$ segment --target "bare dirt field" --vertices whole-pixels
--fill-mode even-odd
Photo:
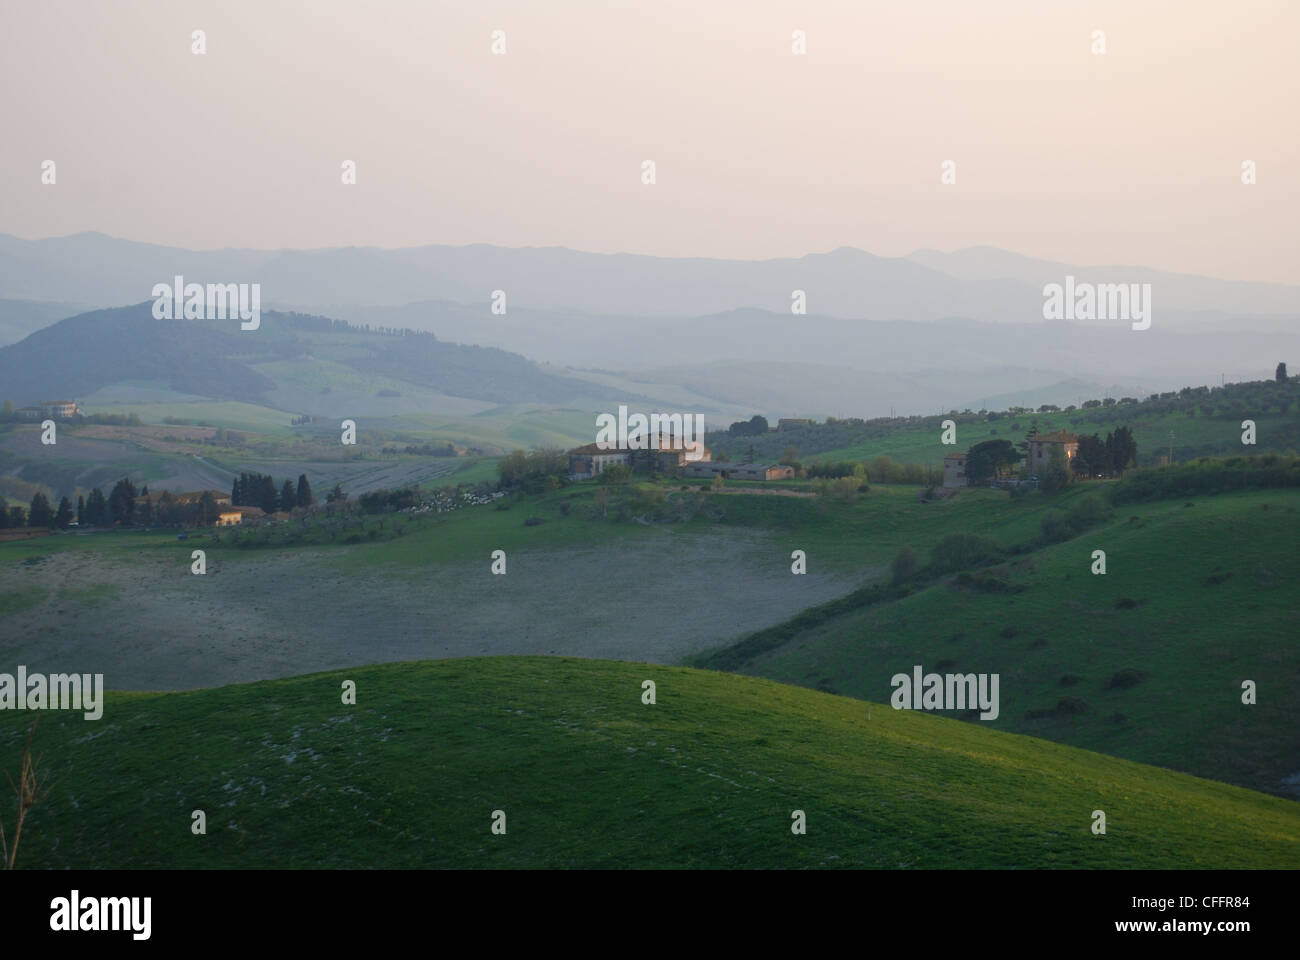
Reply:
[[[65,551],[0,571],[0,600],[44,590],[45,600],[0,618],[0,670],[25,664],[29,671],[103,673],[109,689],[157,690],[215,686],[378,662],[480,655],[549,654],[671,663],[845,593],[861,582],[842,573],[791,575],[788,556],[763,535],[747,531],[714,531],[706,537],[664,532],[631,545],[613,543],[579,549],[511,553],[506,576],[491,575],[488,557],[471,568],[439,563],[419,572],[378,568],[359,574],[342,570],[336,560],[341,551],[209,552],[207,575],[191,575],[187,551],[172,558],[144,551],[128,559],[93,551]]]

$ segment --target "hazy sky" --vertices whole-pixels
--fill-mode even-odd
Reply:
[[[1129,263],[1237,279],[1300,282],[1300,57],[1300,1],[1275,0],[1069,2],[754,0],[524,0],[517,2],[406,0],[71,0],[0,0],[0,232],[38,238],[92,230],[137,240],[200,248],[447,244],[560,245],[592,251],[752,258],[795,256],[850,245],[885,255],[986,244],[1075,263]],[[339,183],[343,160],[357,162],[357,185]],[[791,55],[792,31],[806,31],[807,55]],[[57,185],[41,185],[41,163],[57,162]],[[1241,184],[1242,161],[1255,160],[1258,184]],[[491,54],[491,32],[505,30],[506,55]],[[656,162],[657,184],[641,184],[641,163]],[[206,55],[191,53],[194,29],[206,31]],[[956,163],[956,184],[939,182],[944,160]],[[1096,29],[1105,31],[1105,55],[1090,52]]]

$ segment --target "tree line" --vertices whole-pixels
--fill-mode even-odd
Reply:
[[[0,496],[0,528],[31,527],[68,528],[74,519],[79,526],[213,525],[218,521],[221,508],[212,492],[204,491],[200,497],[181,499],[166,490],[154,498],[145,484],[138,491],[132,480],[124,477],[115,483],[107,497],[99,487],[78,497],[75,509],[66,495],[55,508],[43,492],[37,492],[26,509],[19,505],[11,506]],[[310,507],[316,502],[306,475],[301,473],[296,484],[287,478],[277,491],[272,476],[256,473],[243,473],[233,482],[231,505],[257,506],[267,513]],[[346,499],[337,485],[329,500]]]
[[[316,501],[305,473],[299,476],[296,486],[290,479],[286,478],[278,490],[272,475],[255,473],[242,473],[232,483],[231,504],[235,506],[256,506],[268,514],[280,511],[289,512],[298,507],[306,508],[314,505]]]

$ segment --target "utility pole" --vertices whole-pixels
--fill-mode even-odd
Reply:
[[[1174,432],[1172,429],[1170,432],[1170,445],[1169,452],[1168,465],[1173,465],[1173,454],[1174,436]]]

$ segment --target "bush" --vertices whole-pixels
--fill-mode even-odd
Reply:
[[[599,483],[619,485],[628,483],[632,477],[632,471],[629,466],[622,464],[611,464],[603,469],[598,478]]]
[[[1107,514],[1105,508],[1100,499],[1094,496],[1088,496],[1078,501],[1067,511],[1065,522],[1072,532],[1077,534],[1103,521]]]
[[[1062,541],[1068,538],[1070,534],[1063,511],[1053,510],[1043,514],[1040,522],[1041,536],[1046,543],[1054,543]]]
[[[1134,687],[1147,678],[1147,673],[1131,668],[1116,672],[1108,681],[1106,686],[1111,689],[1126,689]]]
[[[938,574],[952,572],[974,566],[998,557],[1002,550],[991,540],[974,534],[962,533],[947,536],[932,548],[930,564],[931,569]]]
[[[913,551],[909,547],[905,546],[900,549],[891,562],[892,582],[897,585],[907,581],[915,576],[919,568],[919,563]]]
[[[1113,505],[1218,493],[1238,490],[1293,487],[1300,486],[1300,457],[1266,455],[1236,456],[1226,459],[1202,459],[1195,463],[1130,471],[1121,482],[1112,486],[1109,496]]]

